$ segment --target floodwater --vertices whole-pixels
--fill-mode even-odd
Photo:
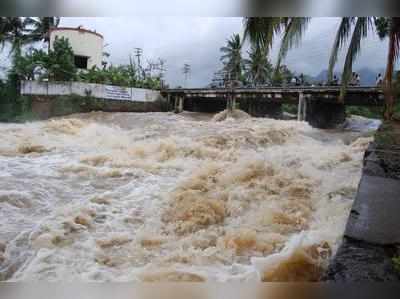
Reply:
[[[214,122],[208,114],[186,113],[177,115],[170,113],[105,113],[97,112],[23,124],[0,124],[0,280],[97,281],[316,281],[339,245],[361,174],[363,153],[371,139],[360,132],[324,131],[314,129],[304,122],[252,118]]]

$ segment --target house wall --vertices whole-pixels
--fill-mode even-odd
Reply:
[[[52,49],[56,37],[64,37],[68,39],[73,50],[75,55],[77,55],[89,57],[88,62],[88,70],[94,66],[101,67],[102,63],[103,47],[103,37],[96,33],[87,30],[74,28],[58,28],[50,31],[50,48]]]

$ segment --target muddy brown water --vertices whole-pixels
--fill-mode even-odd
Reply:
[[[0,241],[4,246],[0,258],[0,278],[4,280],[91,281],[228,281],[236,280],[293,281],[316,281],[339,245],[360,177],[363,152],[371,139],[358,132],[324,131],[314,129],[304,122],[252,118],[214,122],[211,114],[189,113],[105,113],[97,112],[23,124],[0,124]]]

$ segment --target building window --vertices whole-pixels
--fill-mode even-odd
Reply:
[[[74,62],[76,67],[82,69],[87,69],[88,67],[88,61],[89,57],[84,56],[80,56],[76,55],[74,57]]]

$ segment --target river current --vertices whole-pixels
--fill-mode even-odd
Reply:
[[[338,131],[324,131],[312,128],[306,122],[272,120],[264,118],[229,119],[219,122],[213,121],[210,115],[194,113],[173,114],[169,113],[108,113],[96,112],[22,124],[0,124],[0,280],[21,281],[247,281],[317,281],[339,246],[361,174],[363,153],[371,140],[365,133]]]

